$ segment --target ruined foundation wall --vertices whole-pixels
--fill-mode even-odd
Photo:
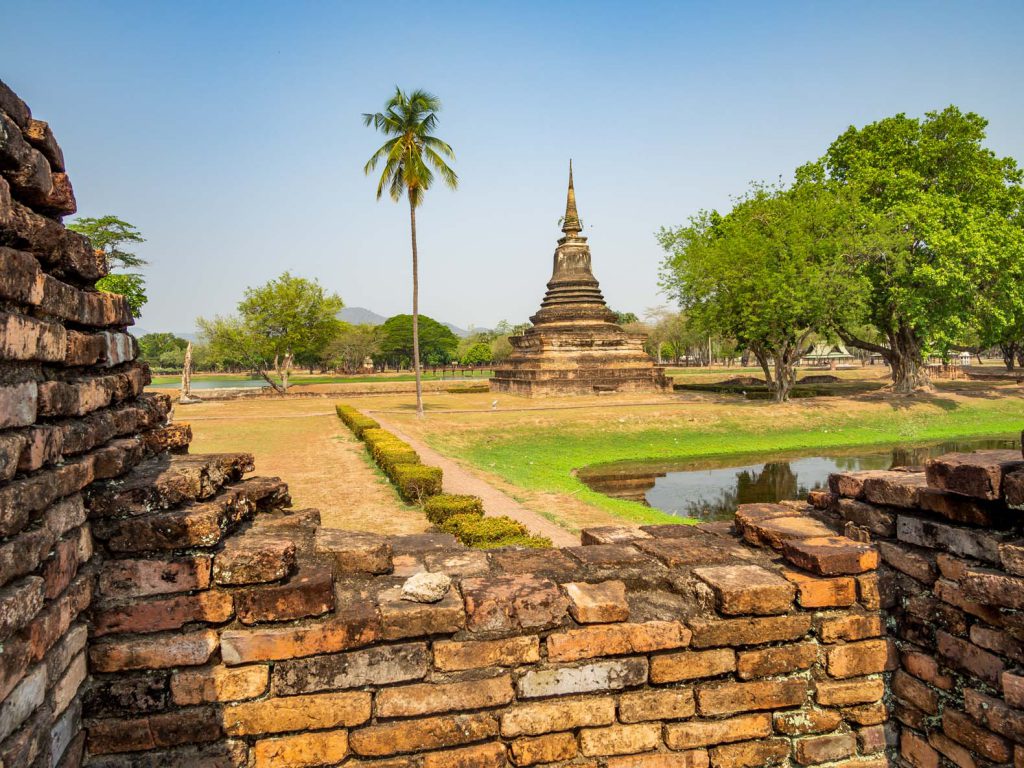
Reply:
[[[1024,507],[1024,464],[1020,451],[988,451],[971,454],[951,454],[928,462],[925,467],[907,471],[843,473],[832,477],[830,494],[815,494],[813,500],[849,523],[851,535],[875,539],[883,560],[881,576],[884,611],[899,652],[899,668],[891,678],[892,712],[902,731],[897,765],[910,767],[1024,765],[1024,544],[1021,511]]]
[[[6,768],[72,766],[79,764],[85,739],[81,729],[82,692],[87,676],[85,612],[91,602],[94,582],[93,543],[82,491],[97,479],[117,477],[145,457],[188,442],[186,429],[164,426],[170,403],[167,397],[141,395],[149,374],[134,361],[137,346],[124,329],[133,321],[122,297],[96,292],[93,283],[107,271],[104,261],[85,238],[64,229],[60,218],[75,211],[75,202],[61,153],[46,123],[32,119],[27,106],[0,82],[0,652],[0,764]]]

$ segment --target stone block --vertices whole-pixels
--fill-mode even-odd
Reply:
[[[576,756],[578,749],[575,735],[571,733],[555,733],[532,737],[522,737],[514,740],[510,745],[515,766],[529,766],[541,763],[549,763],[564,760],[569,760]]]
[[[838,681],[821,680],[816,683],[816,692],[815,697],[818,704],[822,706],[847,706],[872,703],[881,700],[884,694],[884,682],[881,677],[871,677]]]
[[[660,742],[660,724],[631,724],[629,725],[615,725],[598,728],[586,728],[580,731],[580,752],[588,756],[602,756],[632,754],[654,750]]]
[[[788,739],[780,738],[767,738],[758,741],[754,741],[720,745],[709,750],[712,768],[762,768],[766,766],[784,765],[787,761],[790,753],[790,743]]]
[[[941,550],[965,557],[969,557],[993,563],[999,562],[999,545],[1005,539],[1000,535],[948,525],[916,517],[900,515],[897,522],[897,537],[902,541],[931,549]]]
[[[536,698],[550,696],[566,696],[578,694],[616,690],[642,685],[647,681],[648,663],[646,658],[629,658],[625,659],[595,662],[575,667],[561,667],[546,669],[533,669],[526,672],[519,678],[516,684],[518,695],[522,698]]]
[[[790,615],[758,618],[745,618],[714,620],[693,620],[688,623],[692,632],[691,646],[698,648],[705,648],[717,646],[752,645],[795,640],[802,638],[810,631],[812,618],[808,615]]]
[[[202,630],[185,633],[169,633],[157,636],[139,638],[135,637],[94,643],[89,648],[90,664],[94,672],[117,672],[136,669],[160,669],[185,666],[198,666],[206,663],[218,647],[217,631],[212,630]]]
[[[219,624],[231,618],[234,612],[232,598],[228,593],[217,590],[209,590],[186,595],[180,595],[135,601],[129,604],[99,609],[94,616],[94,636],[100,636],[113,633],[148,633],[180,628],[187,623],[196,622]]]
[[[762,739],[772,735],[772,720],[770,714],[764,714],[753,714],[708,721],[693,721],[667,724],[665,728],[665,742],[671,749],[681,750],[753,739]]]
[[[101,596],[110,599],[151,596],[204,589],[209,588],[212,558],[208,555],[196,555],[184,558],[131,559],[109,560],[104,563],[99,573],[98,588]]]
[[[895,537],[896,513],[864,502],[846,498],[839,498],[837,504],[838,512],[843,518],[867,530],[873,535],[881,537]]]
[[[385,537],[376,534],[330,529],[321,529],[317,531],[314,547],[317,553],[329,556],[334,565],[336,574],[368,573],[373,574],[389,573],[392,569],[392,547]]]
[[[573,619],[581,624],[619,622],[629,620],[629,607],[626,601],[626,585],[620,581],[607,581],[596,584],[590,584],[582,582],[573,582],[562,585],[569,600],[568,610]]]
[[[304,564],[283,584],[265,586],[234,592],[235,609],[239,620],[244,624],[249,625],[262,621],[285,621],[308,617],[320,616],[333,610],[335,606],[335,597],[333,573],[329,566],[317,564]]]
[[[719,612],[728,615],[774,615],[788,612],[792,606],[796,588],[780,576],[756,565],[731,565],[695,569],[693,575],[711,587],[715,595]]]
[[[221,665],[184,669],[173,672],[170,678],[170,688],[173,701],[180,706],[196,705],[205,703],[237,701],[259,697],[268,690],[269,678],[269,667],[265,665],[255,665],[232,668]]]
[[[857,752],[857,742],[854,733],[844,733],[813,736],[797,739],[794,743],[794,759],[801,765],[817,764],[836,761],[851,757]]]
[[[392,640],[438,634],[454,634],[466,625],[466,615],[462,598],[456,589],[450,589],[439,602],[431,603],[423,603],[411,602],[402,598],[402,587],[396,586],[380,593],[377,599],[383,639]]]
[[[818,658],[818,646],[811,641],[756,650],[743,651],[738,654],[737,667],[738,676],[744,680],[784,674],[811,668]]]
[[[833,677],[840,678],[861,677],[885,671],[889,655],[889,643],[883,639],[875,639],[848,643],[829,648],[826,654],[828,674]]]
[[[783,680],[736,683],[725,683],[713,686],[702,687],[697,690],[698,709],[702,715],[711,716],[770,709],[780,709],[802,705],[807,696],[808,681],[801,678]]]
[[[920,492],[928,486],[924,472],[882,471],[872,471],[863,481],[862,492],[863,498],[870,503],[885,506],[914,509],[920,505]]]
[[[292,768],[301,768],[336,763],[344,759],[348,752],[348,732],[343,729],[330,731],[323,731],[290,735],[257,740],[252,751],[254,768],[275,768],[286,765]]]
[[[640,529],[626,526],[601,526],[582,529],[580,534],[582,545],[627,544],[636,540],[651,538],[650,534]]]
[[[857,600],[856,581],[851,577],[820,577],[801,571],[787,569],[782,572],[782,576],[796,586],[798,604],[804,608],[848,607]]]
[[[625,723],[667,720],[678,720],[691,717],[695,714],[696,708],[695,699],[692,691],[688,689],[663,689],[653,690],[645,690],[623,693],[619,700],[619,719]]]

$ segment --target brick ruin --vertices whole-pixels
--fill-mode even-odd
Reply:
[[[345,768],[483,768],[540,765],[564,768],[731,768],[780,765],[852,768],[1024,765],[1024,620],[1024,545],[1015,509],[1024,506],[1024,462],[1019,454],[989,453],[943,457],[923,471],[844,473],[811,502],[742,506],[733,523],[589,529],[580,546],[551,550],[471,550],[440,533],[390,537],[320,528],[316,510],[291,510],[284,482],[253,476],[249,454],[189,455],[189,427],[171,422],[169,398],[142,392],[149,374],[135,359],[128,309],[120,298],[93,289],[105,266],[90,245],[59,222],[75,208],[62,157],[48,128],[0,82],[0,767],[50,768],[341,766]]]

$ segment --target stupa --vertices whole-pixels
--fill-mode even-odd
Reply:
[[[661,391],[669,385],[662,368],[656,366],[643,348],[646,337],[641,333],[629,333],[615,322],[615,314],[607,306],[591,267],[591,253],[577,211],[573,181],[572,166],[570,161],[567,201],[561,236],[554,253],[553,273],[539,311],[531,319],[533,326],[522,335],[510,337],[513,352],[504,362],[496,366],[489,384],[492,391],[528,396],[546,396],[614,392]]]

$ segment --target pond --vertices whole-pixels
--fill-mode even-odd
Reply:
[[[588,467],[578,471],[578,478],[592,489],[615,498],[636,501],[676,516],[697,518],[705,521],[731,519],[738,504],[804,498],[810,490],[826,487],[829,475],[833,472],[921,465],[929,458],[956,451],[1019,448],[1020,441],[1009,436],[905,445],[893,448],[865,447],[859,448],[747,455],[716,459],[671,461],[619,462]]]
[[[230,388],[256,388],[268,386],[264,379],[255,379],[193,378],[191,384],[192,390]],[[180,377],[166,382],[163,377],[154,377],[153,388],[159,388],[176,389],[180,388]]]

